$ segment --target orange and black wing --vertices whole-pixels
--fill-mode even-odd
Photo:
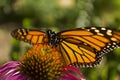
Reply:
[[[46,36],[47,37],[44,32],[37,30],[30,29],[18,28],[19,29],[14,29],[16,30],[12,31],[11,35],[17,39],[20,40],[27,42],[34,45],[35,44],[39,44],[46,43],[46,38],[47,40]]]
[[[116,47],[120,46],[120,31],[115,31],[108,28],[92,27],[87,27],[84,29],[76,29],[64,31],[57,34],[62,40],[61,41],[57,48],[58,48],[62,55],[65,60],[66,64],[73,64],[77,66],[93,67],[94,66],[98,64],[98,62],[99,64],[102,58],[102,55],[109,52],[115,48],[118,48]]]

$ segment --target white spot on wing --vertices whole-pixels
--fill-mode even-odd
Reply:
[[[101,30],[106,30],[106,28],[101,28]]]
[[[95,32],[98,32],[96,33],[100,32],[100,31],[96,29]]]
[[[97,29],[95,27],[91,27],[91,29]]]
[[[112,30],[107,30],[106,34],[110,36],[112,36]]]
[[[97,33],[97,35],[103,36],[105,35],[101,33]]]
[[[113,37],[110,39],[113,41],[117,41],[117,39]]]
[[[107,30],[107,32],[112,32],[112,30]]]

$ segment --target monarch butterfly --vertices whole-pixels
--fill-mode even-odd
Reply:
[[[109,52],[115,48],[119,47],[120,45],[120,31],[118,31],[112,30],[108,28],[96,27],[85,27],[84,29],[80,28],[75,29],[67,30],[57,33],[51,30],[47,30],[46,32],[38,31],[40,30],[29,29],[19,28],[12,31],[11,35],[17,39],[33,44],[33,45],[38,44],[47,44],[53,47],[56,47],[61,53],[61,54],[65,60],[66,63],[69,64],[77,66],[90,67],[92,67],[100,63],[101,59],[102,59],[102,55]]]

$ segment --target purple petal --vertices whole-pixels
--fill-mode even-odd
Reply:
[[[20,73],[21,72],[17,70],[17,67],[20,67],[18,66],[22,64],[20,62],[12,61],[11,61],[7,63],[0,67],[0,80],[26,80],[27,77],[24,75]]]
[[[15,67],[20,65],[20,63],[21,62],[11,61],[5,64],[0,67],[0,73],[12,68],[16,68]]]
[[[13,71],[11,74],[7,75],[6,79],[4,80],[26,80],[27,77],[19,72],[17,72]]]
[[[68,66],[67,68],[77,73],[77,75],[78,73],[81,78],[82,80],[82,78],[85,79],[81,71],[79,71],[81,70],[73,66]]]
[[[83,75],[81,71],[77,68],[73,66],[67,66],[61,71],[66,74],[64,75],[66,76],[62,77],[62,80],[82,80],[86,80]],[[80,79],[77,78],[76,76],[69,72],[69,71],[73,71],[74,72],[78,75],[79,75]]]

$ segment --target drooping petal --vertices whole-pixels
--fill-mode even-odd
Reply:
[[[80,71],[81,70],[73,66],[66,66],[62,71],[65,74],[65,76],[61,77],[61,80],[86,80],[83,75],[82,72]],[[72,73],[71,72],[74,72],[74,74]],[[72,71],[70,72],[70,71]]]
[[[0,80],[26,80],[27,76],[24,75],[20,73],[20,70],[19,72],[18,67],[22,64],[20,62],[12,61],[9,62],[5,64],[0,67]]]
[[[5,71],[16,67],[16,66],[20,65],[20,62],[12,61],[9,62],[4,64],[5,65],[0,66],[0,74]]]

